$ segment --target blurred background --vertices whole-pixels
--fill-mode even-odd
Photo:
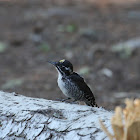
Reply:
[[[96,98],[98,104],[108,109],[113,109],[117,105],[123,105],[123,100],[126,98],[135,98],[140,97],[140,4],[139,0],[60,0],[32,0],[28,1],[14,0],[1,0],[0,3],[0,90],[22,94],[27,96],[43,98],[56,100],[58,98],[63,99],[65,97],[59,89],[57,85],[57,73],[54,67],[46,62],[50,60],[54,61],[62,59],[66,59],[72,62],[74,66],[74,70],[83,76],[91,88]]]

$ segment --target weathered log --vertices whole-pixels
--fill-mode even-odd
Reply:
[[[79,105],[66,103],[55,101],[42,99],[34,98],[27,97],[13,93],[8,93],[0,91],[0,140],[12,140],[16,139],[16,140],[20,139],[33,140],[33,139],[38,140],[54,139],[62,140],[60,139],[71,140],[106,140],[108,139],[105,134],[100,128],[99,119],[101,119],[109,130],[109,131],[113,131],[111,129],[110,119],[113,113],[101,108],[91,107],[84,105]]]

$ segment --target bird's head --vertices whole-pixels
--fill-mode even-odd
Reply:
[[[67,75],[67,76],[73,73],[73,65],[67,60],[63,59],[63,60],[53,62],[51,61],[47,61],[50,63],[55,66],[55,67],[60,74],[63,75]]]

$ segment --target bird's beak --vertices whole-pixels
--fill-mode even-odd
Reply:
[[[49,63],[55,66],[57,65],[57,62],[47,61]]]

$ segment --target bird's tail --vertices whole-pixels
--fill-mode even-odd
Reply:
[[[95,101],[89,105],[93,107],[98,107],[99,109],[99,107]]]
[[[95,101],[95,105],[92,107],[98,107],[99,109],[99,107]]]
[[[99,107],[95,101],[96,100],[90,100],[92,101],[87,100],[89,101],[85,102],[88,106],[96,107],[100,108]]]

